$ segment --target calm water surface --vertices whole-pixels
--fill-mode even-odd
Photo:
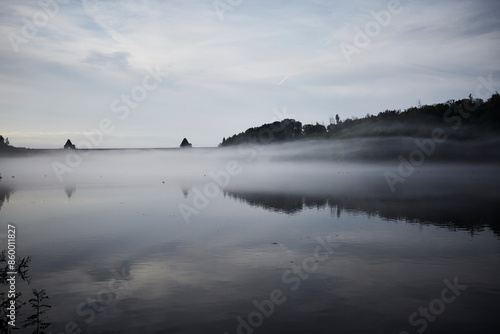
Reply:
[[[500,291],[499,169],[495,166],[424,165],[391,193],[383,172],[397,169],[397,165],[340,164],[329,162],[287,162],[264,159],[248,161],[231,154],[216,156],[210,152],[180,153],[172,151],[133,152],[117,154],[94,153],[59,181],[53,169],[53,161],[65,161],[62,153],[41,157],[0,159],[0,212],[2,249],[6,249],[7,222],[16,225],[18,256],[31,256],[29,285],[18,277],[17,288],[27,300],[31,289],[45,289],[52,307],[46,315],[53,333],[213,333],[490,333],[500,325],[497,314]],[[19,312],[19,323],[31,312],[27,304]],[[227,164],[234,161],[239,172],[229,175]],[[223,187],[217,187],[212,175],[216,176]],[[17,331],[33,333],[33,327]]]

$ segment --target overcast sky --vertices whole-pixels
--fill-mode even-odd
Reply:
[[[365,0],[351,1],[320,0],[310,1],[191,0],[161,1],[44,0],[39,1],[0,1],[0,133],[14,145],[36,148],[59,148],[70,138],[76,145],[85,140],[95,147],[177,147],[185,136],[195,146],[216,146],[222,139],[251,127],[288,117],[307,123],[318,122],[328,124],[330,116],[337,114],[343,119],[391,109],[404,109],[419,103],[428,104],[466,97],[471,93],[480,98],[491,97],[492,86],[483,83],[493,79],[496,90],[500,90],[500,6],[499,0],[453,1],[420,0],[408,1]],[[100,126],[106,132],[101,136],[96,133]]]

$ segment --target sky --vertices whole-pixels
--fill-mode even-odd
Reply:
[[[164,1],[43,0],[39,1],[0,1],[0,132],[14,146],[34,148],[61,148],[69,137],[77,147],[104,148],[143,148],[178,147],[185,136],[195,147],[216,147],[222,139],[256,126],[287,118],[293,118],[304,123],[329,123],[330,117],[338,114],[341,119],[375,114],[388,109],[403,109],[420,104],[433,104],[472,96],[487,99],[500,87],[500,2],[496,0],[412,0],[316,0],[306,1],[194,0]]]

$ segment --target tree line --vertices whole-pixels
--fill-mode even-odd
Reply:
[[[457,130],[451,134],[454,139],[461,140],[480,137],[486,134],[498,133],[500,129],[500,95],[496,92],[486,102],[469,94],[469,98],[458,100],[450,100],[444,103],[411,107],[405,110],[386,110],[375,115],[368,114],[361,118],[354,117],[341,120],[338,114],[334,117],[330,117],[330,123],[326,126],[317,122],[313,124],[304,124],[293,119],[286,119],[250,128],[245,131],[223,139],[219,146],[229,146],[244,143],[269,144],[302,139],[323,139],[369,137],[381,137],[410,136],[415,137],[428,136],[429,128],[436,127],[452,127]]]

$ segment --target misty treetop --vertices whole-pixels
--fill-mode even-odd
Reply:
[[[1,134],[0,136],[0,152],[5,152],[5,151],[9,152],[14,151],[17,149],[11,145],[8,138],[4,138]]]
[[[9,139],[7,138],[3,139],[5,138],[1,135],[0,136],[0,149],[2,148],[6,148],[10,146]]]
[[[302,123],[293,119],[286,119],[247,129],[246,131],[223,139],[219,146],[226,146],[237,145],[241,143],[252,143],[261,144],[276,143],[300,139],[322,139],[372,137],[395,137],[399,136],[418,137],[424,137],[429,136],[429,132],[438,127],[447,130],[453,130],[449,134],[450,138],[462,140],[496,134],[500,131],[500,95],[496,92],[486,101],[470,96],[466,99],[449,101],[432,105],[421,105],[403,110],[386,110],[375,116],[369,114],[362,118],[351,117],[342,121],[338,114],[330,119],[330,123],[327,127],[319,123],[302,125]]]
[[[246,142],[262,144],[287,141],[297,139],[302,135],[303,131],[302,123],[294,120],[295,119],[284,119],[284,120],[266,124],[259,127],[250,128],[240,134],[234,135],[228,138],[223,138],[222,142],[219,146],[226,146],[235,145]]]

